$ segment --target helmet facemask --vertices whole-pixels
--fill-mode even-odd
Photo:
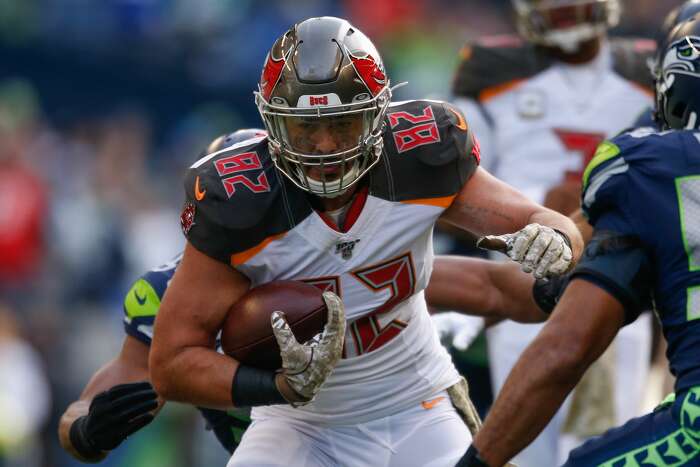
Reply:
[[[280,99],[275,103],[267,102],[260,93],[256,93],[256,103],[268,130],[268,138],[274,163],[298,187],[317,195],[331,198],[342,194],[372,168],[380,159],[382,148],[383,120],[390,102],[391,90],[387,87],[374,97],[365,92],[365,100],[350,104],[320,105],[309,107],[289,107]],[[328,102],[340,102],[336,95],[325,95],[321,97],[303,96],[299,100],[323,99]]]
[[[619,22],[620,14],[620,5],[618,0],[512,0],[518,19],[518,29],[525,38],[539,45],[559,48],[568,53],[576,52],[582,42],[593,39],[602,35],[610,28],[614,26]]]

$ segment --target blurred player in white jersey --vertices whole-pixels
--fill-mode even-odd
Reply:
[[[484,167],[534,200],[567,215],[578,209],[582,173],[600,142],[633,125],[639,115],[653,104],[651,77],[645,62],[654,50],[654,42],[645,40],[607,39],[607,30],[618,22],[621,12],[618,0],[513,0],[521,37],[490,37],[468,45],[462,50],[462,61],[454,82],[455,102],[468,118],[481,143]],[[614,407],[602,408],[602,417],[593,423],[603,426],[594,427],[564,407],[538,439],[514,460],[521,467],[558,465],[569,448],[580,443],[580,439],[639,414],[644,385],[647,376],[651,341],[651,320],[648,314],[620,333],[613,351],[605,357],[615,374],[610,387],[615,390]],[[493,389],[499,390],[517,358],[542,327],[505,322],[487,330]],[[571,433],[560,437],[562,430]]]

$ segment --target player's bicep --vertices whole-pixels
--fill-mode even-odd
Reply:
[[[511,186],[499,180],[481,168],[477,168],[473,176],[462,188],[450,206],[442,215],[442,219],[453,225],[478,235],[510,233],[523,227],[528,223],[531,215],[540,210],[544,209]]]
[[[231,305],[249,289],[249,282],[246,277],[231,267],[212,258],[199,251],[188,242],[181,261],[165,294],[155,322],[153,345],[153,350],[158,353],[162,351],[192,346],[203,346],[213,348],[217,333],[221,326]]]
[[[582,279],[604,290],[618,301],[624,310],[624,323],[628,324],[636,319],[640,313],[651,306],[651,290],[653,282],[651,262],[639,238],[634,235],[624,234],[609,230],[596,229],[591,240],[587,245],[578,265],[572,273],[572,277]]]

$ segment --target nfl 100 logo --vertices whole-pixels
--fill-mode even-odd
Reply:
[[[336,244],[335,253],[341,255],[342,259],[346,260],[351,259],[355,245],[360,242],[360,239],[355,239],[357,240],[342,241]]]

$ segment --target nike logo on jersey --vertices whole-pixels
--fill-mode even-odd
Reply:
[[[456,127],[463,131],[467,131],[468,127],[464,118],[461,114],[461,113],[457,111],[450,107],[447,108],[457,117],[457,120]]]
[[[137,291],[135,289],[134,291],[134,295],[138,304],[142,306],[145,305],[147,297],[147,296],[140,297]]]
[[[201,177],[197,176],[195,181],[195,185],[194,189],[195,199],[198,201],[202,201],[204,198],[206,194],[206,190],[200,190],[200,178]]]
[[[446,398],[443,396],[441,396],[427,401],[423,401],[421,404],[424,409],[429,410],[435,407],[436,406]]]

